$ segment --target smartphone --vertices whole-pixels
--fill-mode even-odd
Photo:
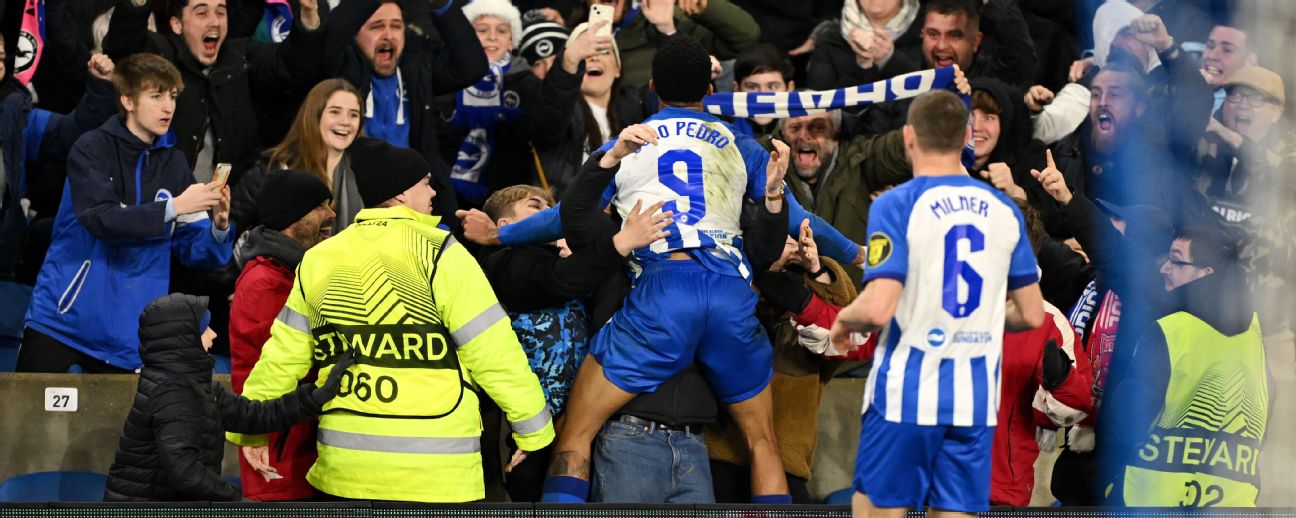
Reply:
[[[211,184],[214,184],[214,190],[219,192],[224,187],[228,180],[232,167],[232,165],[228,163],[220,163],[216,165]]]
[[[608,22],[596,33],[596,36],[611,36],[612,25],[615,6],[600,4],[593,4],[590,9],[590,14],[588,22],[591,27],[595,25],[600,21],[604,21]]]

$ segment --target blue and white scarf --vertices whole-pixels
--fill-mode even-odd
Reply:
[[[495,127],[502,122],[510,122],[519,118],[520,110],[515,104],[509,107],[505,101],[503,76],[509,71],[511,55],[506,55],[502,60],[490,64],[490,72],[474,85],[460,91],[456,98],[456,107],[452,120],[455,125],[470,130],[459,148],[455,162],[452,167],[451,178],[457,194],[468,200],[482,202],[489,193],[485,185],[484,171],[489,163],[493,149]]]
[[[938,89],[954,89],[954,70],[951,66],[905,74],[868,84],[833,90],[797,92],[727,92],[708,95],[703,100],[703,111],[716,115],[738,118],[765,117],[780,118],[799,117],[839,109],[857,107],[910,98]],[[970,138],[963,152],[963,164],[970,169],[975,161]],[[970,107],[970,97],[964,96],[964,103]],[[970,113],[967,124],[971,125]]]

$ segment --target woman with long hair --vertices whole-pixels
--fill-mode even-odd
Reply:
[[[588,155],[618,134],[625,126],[643,121],[655,111],[655,106],[645,105],[642,89],[623,85],[621,81],[621,60],[615,40],[610,40],[606,48],[595,48],[581,53],[583,57],[574,71],[554,66],[550,75],[573,75],[579,79],[579,96],[572,104],[572,114],[564,125],[552,127],[544,134],[532,136],[542,166],[558,197],[572,180]],[[587,24],[581,24],[574,29],[568,42],[583,40],[582,36],[589,28]]]
[[[259,224],[256,203],[256,195],[265,179],[274,171],[289,169],[305,171],[320,177],[333,192],[333,208],[337,215],[332,232],[338,232],[347,227],[363,206],[347,156],[346,150],[361,133],[363,120],[360,95],[357,89],[345,80],[336,78],[322,81],[310,90],[289,131],[281,143],[265,152],[263,159],[238,182],[233,200],[232,217],[241,230],[249,230]]]

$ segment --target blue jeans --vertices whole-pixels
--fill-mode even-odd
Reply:
[[[618,421],[608,421],[600,431],[594,444],[591,502],[652,503],[711,503],[715,501],[706,446],[702,435],[646,427]]]

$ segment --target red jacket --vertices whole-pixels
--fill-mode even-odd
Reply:
[[[816,325],[826,330],[830,329],[835,321],[838,314],[843,308],[826,302],[817,295],[812,294],[811,300],[801,312],[792,316],[798,325],[807,326]],[[872,359],[877,343],[878,333],[871,333],[864,344],[842,356],[825,355],[826,359],[849,361],[868,361]]]
[[[1029,506],[1034,486],[1034,465],[1039,453],[1036,437],[1036,424],[1050,428],[1077,423],[1092,411],[1091,376],[1088,361],[1084,354],[1075,354],[1080,338],[1059,310],[1046,303],[1046,321],[1041,327],[1027,332],[1005,333],[1001,375],[1001,398],[993,446],[991,505]],[[1043,388],[1043,345],[1051,338],[1073,359],[1073,368],[1062,385],[1048,393]]]
[[[271,325],[281,310],[291,290],[295,272],[280,261],[264,256],[257,256],[248,262],[237,280],[230,314],[231,386],[236,393],[242,393],[243,385],[260,356],[262,347],[269,338]],[[269,434],[270,463],[283,478],[268,481],[251,467],[239,452],[243,495],[249,499],[263,501],[299,500],[315,497],[315,492],[304,477],[317,458],[315,439],[317,420],[313,418],[291,427],[284,438],[282,432]]]

